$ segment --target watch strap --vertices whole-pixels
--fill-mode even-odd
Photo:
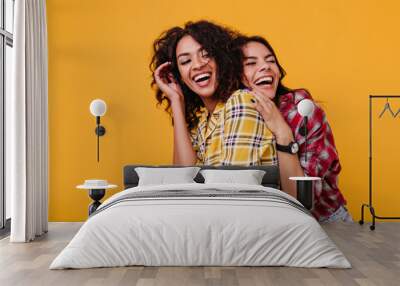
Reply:
[[[278,151],[285,152],[291,154],[296,154],[298,151],[298,147],[299,147],[297,142],[293,141],[287,145],[283,145],[276,143],[276,147]],[[293,148],[296,144],[295,150],[293,150]]]
[[[278,151],[289,153],[293,153],[291,151],[291,143],[288,145],[283,145],[276,143],[276,147]]]

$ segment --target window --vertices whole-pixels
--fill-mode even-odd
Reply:
[[[5,146],[5,124],[4,120],[5,116],[5,96],[11,92],[11,76],[13,60],[13,54],[12,52],[13,44],[14,0],[0,0],[0,64],[1,62],[0,71],[0,236],[6,231],[8,230],[11,215],[10,206],[11,205],[10,198],[10,194],[6,191],[4,178],[5,178],[4,158],[5,152],[4,148]]]

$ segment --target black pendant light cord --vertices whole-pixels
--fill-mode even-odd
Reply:
[[[98,116],[96,117],[96,121],[97,127],[96,127],[97,143],[97,162],[99,162],[99,145],[100,129],[100,116]]]
[[[97,131],[97,162],[99,162],[99,134]],[[99,124],[97,128],[99,129]]]
[[[308,132],[307,128],[308,118],[306,115],[304,119],[305,136],[305,162],[307,162],[307,136]]]
[[[307,162],[307,139],[308,129],[307,131],[308,117],[306,116],[305,115],[300,126],[299,131],[300,135],[302,135],[304,137],[305,141],[305,162]]]

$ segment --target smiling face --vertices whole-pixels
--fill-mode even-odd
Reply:
[[[217,87],[216,75],[217,77],[217,66],[215,60],[208,55],[207,51],[203,49],[201,45],[191,36],[187,35],[182,38],[178,43],[176,49],[177,66],[183,82],[195,93],[201,97],[203,101],[212,98],[215,92]]]
[[[261,43],[257,42],[250,42],[242,47],[244,57],[243,68],[243,75],[242,82],[247,87],[255,90],[271,99],[275,97],[281,74],[279,67],[275,58],[269,49]]]

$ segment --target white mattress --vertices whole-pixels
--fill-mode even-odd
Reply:
[[[111,204],[120,197],[135,192],[175,190],[193,190],[204,191],[208,189],[227,190],[260,190],[273,194],[277,194],[298,203],[296,200],[278,190],[261,186],[230,184],[182,184],[174,185],[135,187],[114,195],[100,206],[105,209],[87,220],[72,240],[50,265],[50,269],[106,267],[136,265],[157,266],[278,266],[351,268],[350,263],[331,240],[313,217],[290,205],[279,202],[253,198],[237,198],[233,197],[219,198],[208,197],[156,198],[123,201]]]

